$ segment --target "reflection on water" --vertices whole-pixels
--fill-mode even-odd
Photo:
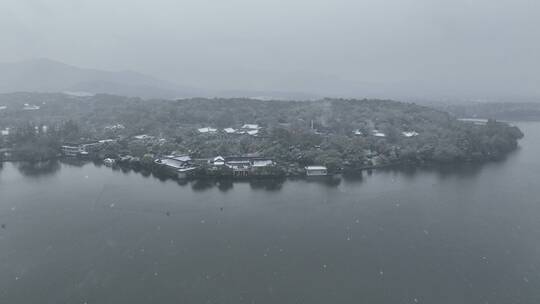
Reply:
[[[482,172],[486,167],[500,167],[505,165],[509,161],[517,156],[520,151],[520,147],[506,156],[496,160],[483,162],[475,162],[453,163],[444,164],[414,165],[404,165],[393,167],[388,167],[377,169],[376,172],[382,172],[399,174],[410,178],[420,174],[431,173],[436,174],[439,178],[444,179],[450,177],[467,178],[476,176]],[[369,170],[367,172],[370,177],[373,173],[373,171]],[[349,179],[352,179],[348,176],[345,176]]]
[[[332,176],[319,176],[321,177],[316,176],[303,178],[306,182],[311,183],[313,183],[323,185],[327,187],[336,187],[340,185],[342,179],[342,175],[336,175]]]
[[[382,168],[374,170],[369,169],[361,172],[341,175],[321,177],[301,177],[289,178],[289,180],[302,180],[308,183],[319,184],[328,187],[338,187],[343,179],[348,183],[354,183],[359,184],[364,182],[368,178],[372,177],[375,172],[385,174],[396,174],[408,178],[414,178],[415,176],[427,173],[435,174],[441,179],[445,179],[450,177],[467,178],[473,177],[481,173],[484,168],[491,167],[504,166],[505,162],[519,154],[519,149],[506,157],[499,160],[485,163],[464,163],[429,165],[420,166],[408,165]],[[256,190],[278,191],[282,188],[286,178],[271,178],[267,179],[238,180],[224,179],[201,179],[197,180],[181,179],[175,179],[177,184],[181,186],[185,186],[190,185],[194,191],[203,191],[216,187],[222,192],[227,192],[233,188],[235,183],[249,183],[251,189]],[[90,163],[92,163],[97,169],[103,166],[102,162],[76,159],[64,159],[59,161],[53,160],[42,162],[21,162],[16,164],[17,168],[24,176],[36,177],[56,174],[60,169],[62,164],[80,168]],[[106,169],[121,172],[125,175],[136,173],[146,178],[151,177],[155,178],[163,182],[169,181],[172,177],[140,168],[132,168],[120,166],[115,166]],[[0,163],[0,171],[3,167],[3,163]]]
[[[195,191],[203,191],[214,187],[215,183],[213,180],[205,179],[198,179],[192,183],[192,189]]]
[[[279,191],[282,187],[286,179],[280,178],[273,179],[269,178],[263,179],[241,180],[225,179],[201,179],[190,181],[184,179],[180,179],[176,182],[181,185],[186,185],[191,184],[191,188],[195,191],[202,191],[210,189],[215,188],[215,187],[222,192],[227,192],[233,189],[235,184],[249,184],[250,188],[254,190]]]
[[[411,178],[419,174],[432,173],[437,175],[442,179],[449,177],[472,177],[480,173],[483,168],[487,165],[495,163],[494,161],[488,164],[484,163],[474,163],[469,163],[436,164],[420,166],[410,165],[406,165],[395,167],[390,167],[378,169],[377,172],[383,172],[403,175],[406,177]],[[496,162],[504,162],[502,159]]]
[[[150,177],[152,175],[151,171],[146,170],[142,170],[141,169],[140,174],[145,177]]]
[[[225,192],[226,192],[232,189],[233,187],[233,181],[231,180],[222,180],[217,182],[218,188],[220,191]]]
[[[256,190],[276,191],[281,190],[282,187],[285,180],[284,178],[277,178],[275,179],[260,179],[250,180],[249,184],[251,189]]]
[[[414,178],[415,176],[428,173],[435,174],[441,179],[445,179],[450,177],[467,178],[473,177],[481,173],[484,168],[489,167],[503,166],[512,157],[508,157],[500,160],[486,163],[467,163],[445,164],[420,166],[408,165],[382,168],[374,170],[371,169],[353,174],[318,177],[301,177],[289,178],[290,181],[301,180],[311,184],[319,184],[330,188],[337,187],[341,184],[342,179],[349,183],[354,183],[359,184],[363,182],[368,178],[372,177],[375,171],[380,174],[387,174],[398,175],[408,178]],[[223,179],[209,179],[192,180],[186,179],[174,179],[178,185],[183,186],[190,185],[194,191],[203,191],[216,187],[222,192],[226,192],[233,189],[235,183],[248,183],[253,190],[258,190],[277,191],[281,189],[287,178],[277,178],[234,180],[225,178]],[[85,160],[71,159],[65,159],[60,161],[54,160],[42,162],[21,162],[16,164],[17,168],[24,176],[36,177],[56,174],[61,168],[61,164],[80,168],[90,163],[97,168],[103,167],[102,163]],[[109,170],[120,172],[125,175],[134,173],[142,176],[146,178],[151,177],[155,178],[162,182],[171,180],[170,176],[138,168],[137,169],[127,167],[115,166],[111,168],[105,167]],[[0,163],[0,171],[4,164]]]
[[[59,161],[55,160],[48,160],[50,161],[38,162],[21,162],[17,163],[17,168],[24,176],[33,177],[39,177],[43,176],[52,175],[56,173],[60,170],[61,166]]]
[[[156,178],[161,181],[164,182],[170,179],[171,178],[167,176],[154,171],[152,171],[151,174],[154,178]]]
[[[65,164],[71,166],[78,167],[82,167],[90,162],[87,160],[80,159],[76,158],[64,158],[59,161],[63,164]]]

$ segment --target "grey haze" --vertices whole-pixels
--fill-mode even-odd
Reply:
[[[540,38],[540,2],[533,0],[355,0],[226,0],[1,0],[0,8],[0,62],[24,62],[19,64],[36,64],[35,58],[49,58],[76,66],[111,71],[133,70],[168,81],[157,81],[175,94],[179,92],[199,93],[199,89],[230,92],[300,92],[322,96],[447,99],[452,98],[511,98],[540,96]],[[144,85],[155,83],[146,76],[123,71],[120,76],[145,78]],[[103,83],[110,83],[116,77],[106,73]]]

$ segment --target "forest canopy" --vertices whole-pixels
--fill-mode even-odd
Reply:
[[[447,162],[495,159],[503,156],[517,147],[517,140],[523,136],[519,128],[492,120],[482,124],[461,121],[446,112],[419,105],[388,100],[376,100],[326,99],[314,101],[265,101],[239,98],[231,99],[212,99],[200,98],[177,100],[147,100],[109,95],[78,97],[60,94],[17,93],[0,95],[0,129],[10,128],[9,136],[4,136],[1,145],[27,151],[24,147],[40,142],[49,155],[63,143],[110,139],[117,139],[118,143],[111,148],[115,153],[127,153],[137,156],[177,152],[203,158],[219,155],[262,155],[282,162],[302,165],[321,164],[335,170],[401,162]],[[236,130],[246,123],[256,125],[261,129],[255,136],[225,133],[225,127]],[[151,141],[132,140],[134,136],[143,134],[159,139]],[[200,133],[198,128],[207,128],[216,132]]]

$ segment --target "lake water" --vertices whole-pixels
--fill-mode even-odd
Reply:
[[[438,170],[376,171],[359,179],[330,183],[302,180],[273,183],[236,182],[231,184],[188,183],[184,185],[140,174],[87,164],[83,166],[56,164],[38,171],[7,162],[0,171],[0,281],[0,303],[365,303],[540,303],[540,123],[519,124],[526,135],[520,149],[503,161],[480,166],[466,165]]]

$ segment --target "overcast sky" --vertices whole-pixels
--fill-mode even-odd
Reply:
[[[47,57],[75,65],[110,70],[135,70],[186,85],[217,89],[233,89],[299,91],[330,95],[359,96],[367,95],[440,96],[486,97],[501,96],[540,96],[540,0],[243,0],[0,0],[0,61],[6,62],[42,57]]]

